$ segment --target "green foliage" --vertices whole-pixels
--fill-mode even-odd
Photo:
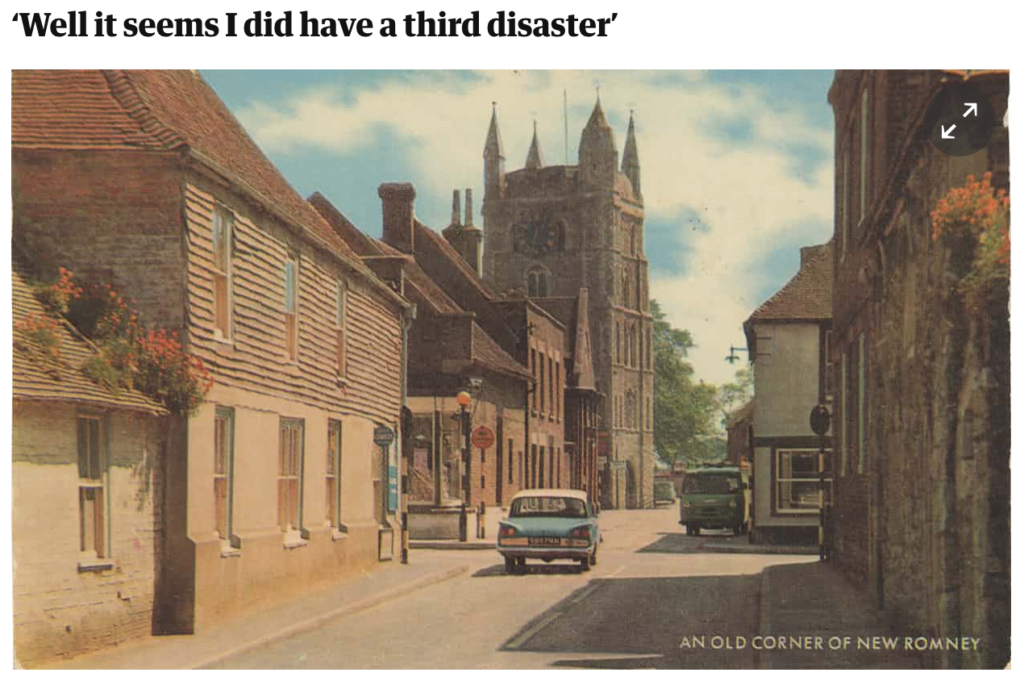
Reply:
[[[742,407],[754,396],[754,376],[752,366],[737,369],[734,382],[724,384],[719,387],[719,405],[721,412],[721,421],[722,429],[726,428],[727,423],[733,412]]]
[[[718,409],[717,391],[714,386],[695,380],[693,366],[686,360],[687,354],[694,344],[691,334],[686,330],[675,329],[669,323],[657,302],[652,300],[654,365],[655,377],[654,412],[654,439],[657,452],[662,461],[671,465],[677,461],[696,461],[707,453],[707,440],[715,434],[714,421]]]

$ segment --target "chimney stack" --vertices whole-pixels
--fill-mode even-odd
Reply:
[[[472,194],[472,188],[466,188],[465,193],[465,226],[470,227],[474,226],[473,217]],[[458,190],[456,190],[457,195]]]
[[[414,186],[410,183],[382,183],[378,189],[378,194],[382,201],[383,225],[383,241],[401,251],[407,253],[414,253],[414,212],[413,205],[416,194]]]
[[[460,192],[457,188],[453,190],[452,204],[451,225],[456,226],[461,225],[461,209]],[[467,195],[467,206],[469,199]]]

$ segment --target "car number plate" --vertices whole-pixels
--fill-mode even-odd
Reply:
[[[554,546],[559,546],[561,543],[561,539],[557,537],[529,537],[529,545]]]

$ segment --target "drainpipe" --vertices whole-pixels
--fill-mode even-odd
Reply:
[[[401,420],[402,432],[401,446],[403,455],[400,460],[400,468],[401,490],[400,498],[401,520],[401,564],[409,564],[409,525],[408,521],[409,465],[411,426],[411,418],[405,418],[411,415],[407,405],[408,341],[409,330],[416,317],[417,306],[413,304],[402,312],[402,339],[400,383]]]

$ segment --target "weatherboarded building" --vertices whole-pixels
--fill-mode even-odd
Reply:
[[[398,430],[403,394],[403,332],[408,303],[373,274],[314,209],[293,190],[201,77],[191,71],[17,71],[13,73],[12,110],[14,239],[41,272],[65,264],[85,281],[110,283],[139,311],[144,323],[179,332],[187,350],[201,358],[214,377],[214,386],[195,415],[171,417],[163,468],[162,541],[156,548],[157,589],[152,626],[158,632],[192,632],[266,602],[291,596],[390,558],[398,535],[398,442],[387,451],[374,445],[372,435],[378,425]]]
[[[987,193],[1009,188],[1008,130],[1005,126],[1009,81],[1008,72],[906,71],[837,71],[829,96],[836,126],[833,381],[838,390],[834,418],[839,453],[836,472],[834,557],[841,569],[874,596],[876,604],[900,620],[905,631],[940,637],[972,636],[983,641],[979,649],[932,651],[930,667],[1004,667],[1009,660],[1010,612],[1010,373],[1008,263],[1004,275],[978,285],[985,273],[972,258],[980,247],[977,228],[956,239],[945,238],[934,230],[933,214],[949,191],[991,172]],[[988,146],[968,156],[948,156],[928,142],[931,122],[924,115],[931,99],[952,84],[972,86],[994,109],[995,128]]]

